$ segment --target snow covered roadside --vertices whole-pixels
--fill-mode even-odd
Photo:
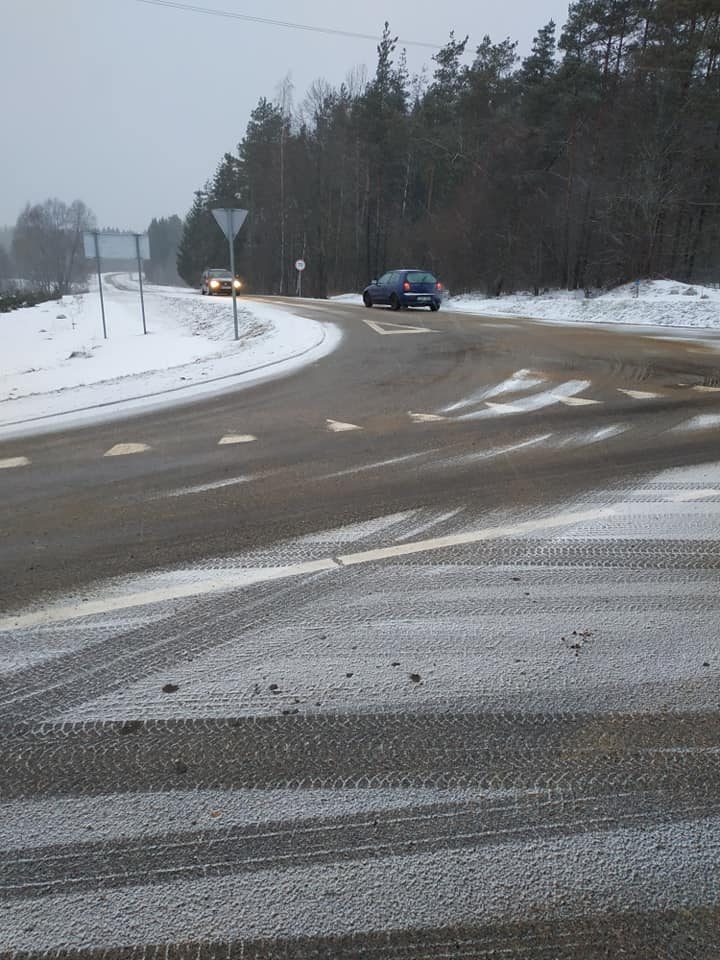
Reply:
[[[512,294],[494,298],[486,298],[478,294],[468,294],[449,298],[443,305],[444,310],[490,316],[522,317],[555,323],[608,324],[622,324],[626,326],[710,329],[720,330],[720,290],[701,286],[693,286],[669,280],[641,281],[636,295],[635,283],[586,299],[582,292],[554,291],[537,296],[527,293]],[[346,294],[332,298],[338,302],[362,304],[362,297],[356,294]]]
[[[462,312],[529,317],[550,322],[619,324],[635,326],[686,327],[720,330],[720,290],[665,280],[641,281],[636,293],[635,284],[630,284],[602,294],[586,299],[582,292],[556,291],[536,297],[530,294],[516,294],[487,299],[472,294],[451,298],[446,305],[446,309]]]
[[[2,349],[0,353],[0,438],[52,430],[172,404],[286,374],[331,352],[341,340],[337,327],[300,316],[285,308],[239,300],[239,340],[235,342],[230,298],[204,298],[195,290],[147,285],[145,292],[148,335],[143,335],[137,282],[127,275],[108,275],[103,286],[109,339],[103,339],[98,290],[1,315]]]

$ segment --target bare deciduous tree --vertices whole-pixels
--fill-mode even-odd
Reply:
[[[63,295],[69,292],[73,283],[85,280],[87,275],[83,249],[83,232],[94,225],[94,216],[87,206],[79,199],[68,205],[54,197],[41,204],[27,205],[18,218],[13,237],[13,256],[18,271],[23,278],[34,283],[43,291],[51,291]]]

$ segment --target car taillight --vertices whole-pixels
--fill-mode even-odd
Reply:
[[[407,292],[411,290],[411,284],[407,281],[406,280],[403,284],[403,289],[406,293]]]
[[[443,290],[443,286],[441,282],[437,282],[436,284],[436,288],[438,291],[442,291]]]

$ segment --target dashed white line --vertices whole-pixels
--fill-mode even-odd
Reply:
[[[715,386],[695,385],[692,389],[698,392],[709,392],[711,393],[720,392],[720,386]]]
[[[629,389],[618,388],[618,392],[622,393],[633,399],[639,400],[654,399],[658,398],[662,395],[654,392]]]
[[[8,458],[0,460],[0,469],[12,469],[27,466],[31,463],[30,459],[24,456],[20,456],[18,457]]]
[[[334,433],[362,430],[363,428],[355,424],[328,419],[326,419],[327,429]]]
[[[416,413],[408,411],[409,418],[415,423],[422,423],[446,421],[448,418],[442,415],[426,413]]]
[[[256,436],[249,434],[230,434],[222,436],[217,445],[227,445],[251,443],[257,440]]]
[[[137,454],[149,451],[152,448],[148,445],[143,443],[121,443],[116,444],[104,453],[104,457],[117,456],[121,456]]]
[[[581,406],[601,404],[602,401],[590,398],[571,396],[558,396],[557,398],[560,403],[571,406]]]

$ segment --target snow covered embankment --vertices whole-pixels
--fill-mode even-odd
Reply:
[[[720,330],[720,290],[665,280],[655,280],[632,284],[586,299],[582,292],[556,291],[544,295],[516,294],[489,299],[473,295],[464,295],[452,298],[446,303],[446,309],[462,312],[526,317],[564,323],[616,323],[629,325],[707,328]]]
[[[0,355],[0,437],[28,434],[179,402],[287,373],[332,351],[341,337],[336,327],[298,316],[282,308],[240,300],[238,306],[240,339],[235,342],[231,299],[202,297],[193,289],[146,286],[145,295],[148,336],[143,335],[137,282],[127,276],[109,275],[103,286],[109,339],[104,340],[98,290],[2,315],[0,319],[3,346]]]

